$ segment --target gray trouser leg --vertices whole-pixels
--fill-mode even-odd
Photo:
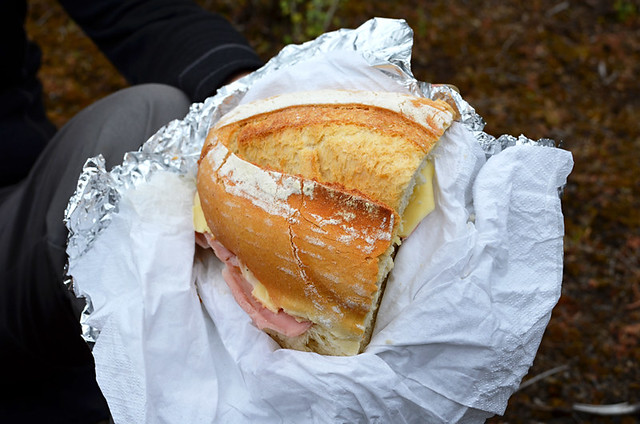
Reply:
[[[125,152],[135,150],[163,125],[174,119],[181,119],[188,112],[189,100],[180,90],[162,85],[142,85],[126,89],[102,99],[78,114],[54,136],[38,159],[27,178],[17,185],[0,190],[0,347],[0,366],[11,365],[1,373],[4,383],[13,385],[12,392],[17,400],[20,394],[32,400],[26,404],[14,402],[15,407],[33,414],[41,413],[45,422],[47,405],[54,405],[58,414],[63,403],[68,404],[69,422],[74,421],[71,417],[83,417],[79,422],[88,422],[86,414],[96,413],[104,415],[105,406],[96,384],[91,355],[80,336],[80,328],[62,283],[65,254],[66,230],[62,221],[65,208],[76,186],[79,174],[87,158],[102,153],[109,167],[121,162]]]
[[[60,226],[64,211],[76,185],[85,160],[100,153],[105,157],[107,169],[121,163],[125,152],[134,151],[163,125],[174,119],[181,118],[186,114],[190,103],[182,91],[166,86],[149,84],[135,87],[119,92],[85,109],[73,120],[73,124],[63,127],[54,139],[59,144],[49,157],[41,157],[46,162],[52,161],[64,166],[66,160],[70,164],[62,172],[53,169],[51,173],[60,178],[60,184],[53,189],[51,205],[47,212],[46,220],[47,232],[52,248],[64,250],[66,241],[66,230]],[[45,174],[44,179],[50,178]]]

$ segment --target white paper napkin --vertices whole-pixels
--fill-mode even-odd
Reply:
[[[234,302],[224,282],[212,275],[201,281],[203,301],[217,326],[224,343],[240,370],[252,398],[265,400],[272,411],[269,416],[285,416],[288,423],[315,420],[319,422],[416,422],[478,422],[504,411],[507,401],[532,363],[551,311],[559,296],[561,283],[563,222],[557,190],[572,167],[568,152],[542,147],[513,147],[488,161],[476,176],[485,159],[475,140],[459,125],[455,125],[435,153],[438,207],[401,246],[382,302],[372,340],[364,354],[349,358],[330,357],[279,349],[269,337],[252,326],[248,318]]]
[[[280,349],[272,339],[252,325],[249,318],[234,301],[220,274],[221,264],[209,254],[197,255],[193,264],[193,234],[191,226],[191,202],[195,184],[173,174],[157,173],[149,182],[124,194],[118,213],[87,254],[69,265],[77,287],[92,298],[95,310],[89,323],[102,331],[94,349],[98,378],[117,423],[299,422],[478,422],[504,411],[508,399],[530,367],[561,287],[563,219],[557,189],[564,184],[573,164],[570,153],[554,148],[515,146],[487,160],[474,138],[460,125],[455,123],[434,152],[436,208],[401,246],[382,302],[372,340],[365,353],[345,359]],[[362,60],[352,53],[290,67],[258,83],[250,93],[253,98],[270,96],[282,80],[289,91],[312,88],[308,77],[296,85],[296,76],[315,75],[319,88],[329,86],[337,75],[342,88],[379,89],[386,84],[395,92],[403,89],[375,69],[362,70]],[[359,75],[345,87],[345,75]],[[203,300],[200,306],[195,286]]]
[[[192,270],[194,243],[191,210],[195,183],[171,173],[156,173],[149,183],[127,192],[119,204],[119,211],[95,244],[81,259],[70,263],[70,271],[79,295],[89,295],[95,308],[87,323],[101,331],[93,351],[99,383],[117,423],[154,423],[158,422],[187,423],[210,422],[217,409],[218,380],[211,364],[215,361],[209,342],[209,333],[193,282]],[[206,402],[193,404],[198,397],[206,398]]]

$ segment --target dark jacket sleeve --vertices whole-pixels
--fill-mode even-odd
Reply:
[[[263,63],[241,34],[222,16],[205,11],[197,5],[187,0],[59,0],[66,11],[105,54],[131,84],[151,82],[165,83],[180,88],[194,101],[200,101],[212,94],[232,76],[241,71],[258,69]]]

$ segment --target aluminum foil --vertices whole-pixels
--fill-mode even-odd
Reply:
[[[512,145],[525,144],[549,146],[556,146],[552,139],[531,140],[522,135],[518,137],[506,135],[495,137],[483,132],[485,122],[452,86],[417,81],[411,71],[410,65],[413,42],[413,32],[404,20],[373,18],[356,29],[343,29],[324,34],[314,40],[298,45],[288,45],[264,66],[251,74],[221,89],[213,96],[200,103],[193,104],[184,119],[172,121],[147,140],[138,151],[128,153],[120,165],[107,172],[104,159],[100,156],[87,159],[75,191],[65,212],[65,223],[69,231],[67,252],[70,260],[78,260],[91,246],[111,221],[112,215],[118,212],[118,204],[123,192],[148,179],[157,170],[169,171],[195,178],[198,158],[209,128],[222,116],[237,105],[254,83],[283,67],[290,66],[312,58],[317,54],[340,50],[351,50],[358,53],[370,64],[401,84],[415,95],[435,99],[443,99],[456,107],[460,114],[460,121],[473,133],[488,157],[497,153]],[[86,299],[87,303],[81,319],[83,326],[83,335],[87,341],[94,342],[98,332],[85,324],[86,318],[93,310],[91,299]],[[67,278],[66,283],[73,289],[73,278]]]

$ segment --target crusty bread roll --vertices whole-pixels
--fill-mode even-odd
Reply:
[[[455,113],[447,103],[397,93],[324,90],[283,95],[240,106],[223,117],[208,134],[200,159],[197,186],[199,199],[210,236],[235,256],[233,264],[252,288],[252,296],[273,314],[285,314],[308,324],[302,334],[289,335],[261,325],[282,347],[333,355],[352,355],[361,352],[369,341],[385,280],[393,265],[393,253],[406,231],[403,216],[416,186],[420,184],[429,151],[452,122]]]

